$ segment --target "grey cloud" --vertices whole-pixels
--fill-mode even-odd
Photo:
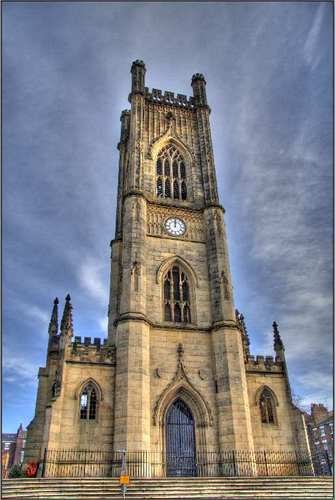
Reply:
[[[146,3],[7,3],[4,8],[3,71],[4,160],[3,169],[4,205],[4,337],[10,366],[23,357],[29,365],[27,374],[44,363],[46,345],[41,340],[39,311],[50,312],[53,298],[57,294],[62,302],[68,290],[73,297],[75,332],[82,335],[98,335],[106,325],[109,272],[109,244],[114,228],[120,111],[128,106],[131,61],[140,57],[147,63],[147,86],[191,95],[190,78],[198,70],[206,75],[219,188],[226,215],[236,304],[245,313],[254,353],[272,354],[271,322],[277,319],[286,347],[292,386],[308,402],[318,394],[315,382],[317,373],[326,378],[330,375],[331,289],[331,160],[332,148],[331,37],[331,5],[280,3]],[[9,394],[13,389],[23,397],[18,374],[10,371],[5,382],[5,428],[13,431],[21,415],[27,424],[33,413],[35,388],[33,381],[26,406],[19,412]],[[324,385],[319,394],[329,402],[330,387]],[[23,314],[18,303],[25,304],[30,313]],[[35,310],[36,324],[31,323]]]

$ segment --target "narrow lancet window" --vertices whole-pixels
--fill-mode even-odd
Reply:
[[[182,200],[186,200],[187,198],[187,192],[186,183],[183,181],[181,184],[181,196]]]
[[[164,299],[168,301],[169,299],[170,301],[170,280],[168,276],[165,280],[164,285]]]
[[[164,174],[166,177],[170,177],[170,165],[168,159],[165,159],[164,162]]]
[[[170,181],[171,180],[167,179],[165,181],[165,197],[167,198],[171,198],[171,186]]]
[[[275,405],[273,396],[270,391],[266,388],[262,391],[259,402],[261,418],[262,423],[275,423]]]
[[[172,321],[171,307],[169,303],[166,303],[165,306],[165,321]]]
[[[179,187],[178,182],[176,179],[173,184],[173,195],[174,199],[179,199]]]
[[[94,390],[93,388],[90,394],[89,416],[90,421],[91,420],[94,420],[96,417],[96,411],[97,401],[95,388]]]
[[[95,420],[97,416],[97,404],[98,406],[97,397],[97,393],[95,388],[92,383],[88,383],[84,388],[80,396],[80,420]]]
[[[88,398],[87,392],[85,391],[81,394],[80,403],[80,418],[82,419],[86,419],[87,417]]]
[[[161,177],[158,177],[157,182],[157,196],[159,197],[163,197],[163,182]]]
[[[187,200],[186,169],[184,161],[181,155],[175,146],[171,144],[167,144],[160,152],[157,159],[156,168],[156,193],[157,197],[170,198],[182,200]]]
[[[186,323],[190,323],[191,320],[189,319],[191,318],[190,309],[188,305],[185,305],[184,308],[184,319]]]
[[[185,273],[181,271],[180,266],[174,265],[165,275],[163,284],[164,290],[163,289],[164,299],[164,321],[171,321],[177,323],[191,323],[191,315],[190,296],[188,279]]]
[[[174,321],[178,323],[182,322],[181,321],[181,311],[180,307],[178,303],[175,304],[174,313]]]

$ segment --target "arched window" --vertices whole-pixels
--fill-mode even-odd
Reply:
[[[159,197],[186,200],[187,198],[186,173],[186,169],[184,161],[181,155],[177,149],[173,144],[167,144],[160,152],[157,159],[156,168],[156,195]]]
[[[93,384],[89,382],[82,391],[80,395],[80,420],[95,420],[97,416],[97,391]]]
[[[269,389],[265,388],[264,389],[261,394],[259,399],[259,403],[261,418],[262,423],[275,423],[276,421],[275,410],[275,404],[272,393],[271,393]]]
[[[164,306],[164,320],[179,323],[191,323],[191,316],[190,297],[189,282],[185,272],[182,271],[179,266],[175,264],[165,274],[163,282]]]

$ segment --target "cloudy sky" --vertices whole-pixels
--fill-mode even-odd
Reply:
[[[105,336],[108,304],[110,241],[114,235],[120,111],[128,107],[131,61],[142,58],[147,66],[146,86],[191,95],[190,79],[196,71],[206,75],[214,147],[221,202],[225,208],[236,306],[245,314],[253,354],[272,354],[272,320],[277,320],[285,344],[291,384],[304,403],[321,402],[330,405],[332,389],[331,263],[332,237],[332,3],[51,3],[8,3],[3,6],[3,392],[4,432],[14,432],[21,421],[26,426],[34,415],[38,367],[45,364],[48,324],[53,298],[59,296],[62,308],[65,296],[69,291],[73,301],[75,334],[83,336]]]

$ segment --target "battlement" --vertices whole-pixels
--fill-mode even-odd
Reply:
[[[73,341],[71,345],[70,361],[101,363],[115,364],[115,347],[108,344],[108,339],[103,339],[96,337],[87,337],[75,336]]]
[[[154,89],[150,92],[148,87],[145,87],[145,98],[150,102],[172,105],[180,107],[194,109],[194,97],[187,97],[186,95],[180,94],[175,95],[174,92],[168,91],[164,91],[164,95],[162,90],[152,88]]]
[[[262,371],[270,372],[268,371],[275,372],[283,372],[283,364],[281,359],[277,355],[275,358],[272,356],[265,356],[261,355],[253,356],[249,355],[247,358],[246,367],[246,371],[253,371],[251,372],[257,371],[264,372]]]
[[[106,345],[108,341],[108,339],[102,339],[97,337],[91,338],[93,337],[83,337],[83,342],[81,336],[75,336],[74,339],[73,344],[79,345],[81,344],[87,346],[91,345],[95,346],[99,349],[102,345]]]

